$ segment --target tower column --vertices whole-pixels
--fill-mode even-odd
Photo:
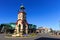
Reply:
[[[19,28],[17,24],[14,31],[17,35],[19,33],[18,28]]]
[[[20,33],[22,37],[23,34],[23,24],[21,24]]]
[[[19,27],[18,27],[18,25],[16,30],[18,35],[19,32],[19,28],[18,30]]]
[[[28,34],[28,26],[26,26],[26,34]]]

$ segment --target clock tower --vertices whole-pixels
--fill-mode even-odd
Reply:
[[[16,36],[22,36],[24,34],[28,34],[28,24],[26,20],[26,17],[25,8],[22,4],[20,7],[20,9],[18,13],[18,21],[17,19],[15,30]]]

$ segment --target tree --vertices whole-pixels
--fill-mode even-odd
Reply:
[[[53,32],[53,30],[54,29],[50,28],[50,32]]]

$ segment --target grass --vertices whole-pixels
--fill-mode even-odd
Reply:
[[[22,35],[24,36],[20,37],[22,36],[17,36],[15,37],[25,38],[29,38],[37,36],[37,34],[33,33],[29,34],[27,34],[27,36]],[[8,34],[5,36],[10,37],[12,38],[12,34]]]
[[[28,35],[31,37],[38,35],[34,33],[33,33]]]

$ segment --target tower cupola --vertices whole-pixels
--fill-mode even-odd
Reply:
[[[20,7],[21,10],[24,10],[25,8],[22,4]]]

